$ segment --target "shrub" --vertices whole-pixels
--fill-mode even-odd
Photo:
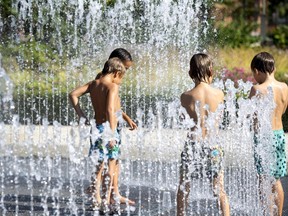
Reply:
[[[245,82],[249,81],[250,82],[255,83],[255,79],[254,79],[252,74],[249,74],[242,68],[235,67],[230,70],[226,68],[224,68],[222,76],[224,80],[231,79],[234,83],[235,87],[238,87],[238,82],[239,80],[243,80]]]
[[[273,41],[275,45],[276,46],[280,48],[287,49],[288,45],[288,25],[280,25],[279,27],[278,25],[272,34]]]
[[[228,24],[228,25],[224,23],[219,25],[220,26],[216,27],[218,31],[218,39],[221,45],[224,47],[226,46],[236,48],[234,47],[239,47],[244,46],[248,47],[252,44],[260,41],[260,40],[259,36],[254,36],[250,33],[252,32],[256,29],[257,25],[256,23],[252,23],[241,21],[234,21]]]

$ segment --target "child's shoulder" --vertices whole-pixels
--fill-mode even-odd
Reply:
[[[224,93],[223,90],[219,89],[220,88],[211,87],[211,90],[210,91],[214,93],[216,95],[220,97],[224,97]]]
[[[286,83],[284,82],[282,82],[277,80],[277,82],[280,86],[282,88],[286,90],[288,89],[288,87]]]
[[[188,104],[189,104],[195,100],[196,100],[195,95],[195,93],[193,89],[182,93],[180,97],[180,98],[182,105],[187,103]]]
[[[193,91],[192,90],[188,90],[190,91],[183,92],[180,97],[182,99],[180,100],[185,99],[192,98],[193,96]]]
[[[115,84],[117,83],[110,82],[109,83],[105,83],[106,87],[108,90],[109,91],[118,91],[119,89],[119,85]]]

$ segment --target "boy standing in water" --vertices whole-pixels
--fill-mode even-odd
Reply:
[[[93,200],[93,209],[96,210],[101,202],[100,190],[103,178],[102,177],[103,170],[103,166],[100,165],[99,167],[96,167],[95,177],[92,177],[92,181],[89,187],[86,192],[92,195]],[[90,89],[91,84],[92,84],[96,81],[94,80],[84,85],[77,88],[70,93],[70,98],[71,102],[80,119],[82,117],[86,119],[86,122],[90,122],[82,111],[79,104],[79,97],[87,93],[91,94]],[[116,201],[112,198],[117,198],[120,202],[126,204],[133,205],[136,203],[131,200],[120,195],[118,183],[118,179],[120,168],[119,160],[117,160],[116,165],[115,172],[113,180],[112,189],[114,196],[111,196],[111,204]],[[127,71],[132,65],[132,57],[130,53],[126,49],[122,48],[117,48],[112,51],[109,57],[109,59],[116,57],[120,59],[124,65]],[[137,128],[137,126],[126,113],[122,112],[122,117],[128,124],[130,126],[130,130],[133,130]],[[95,79],[97,80],[101,78],[102,73],[98,73]],[[93,148],[93,144],[91,141],[91,147],[89,153],[91,155]],[[119,128],[116,129],[120,132]],[[92,97],[96,97],[95,95]]]
[[[284,199],[284,194],[280,178],[286,175],[287,163],[286,159],[285,146],[285,135],[283,129],[282,116],[285,112],[287,108],[288,100],[288,88],[286,83],[280,82],[276,80],[274,76],[276,68],[274,59],[272,55],[266,52],[261,52],[254,57],[251,63],[251,68],[254,77],[258,84],[253,86],[250,93],[249,98],[259,94],[262,95],[268,95],[268,87],[272,88],[274,99],[276,106],[273,112],[272,117],[272,127],[274,135],[272,144],[274,150],[273,154],[275,155],[275,169],[272,170],[272,173],[276,181],[272,186],[272,193],[277,193],[274,201],[278,208],[278,215],[282,216],[283,207]],[[257,168],[257,171],[260,177],[260,183],[263,176],[261,163],[262,161],[258,155],[255,159],[255,164]]]
[[[189,150],[195,150],[195,145],[200,144],[203,149],[204,156],[211,159],[210,167],[208,169],[208,175],[212,181],[214,190],[218,189],[217,195],[220,202],[220,207],[222,211],[222,215],[226,216],[230,215],[229,202],[226,194],[224,190],[224,180],[223,171],[221,167],[221,163],[223,155],[223,151],[217,148],[208,150],[208,154],[205,155],[204,150],[205,138],[211,135],[216,135],[214,134],[209,134],[209,132],[205,126],[205,120],[208,116],[208,111],[204,109],[205,106],[209,105],[209,112],[215,112],[220,104],[222,104],[224,99],[224,94],[221,90],[211,87],[210,85],[212,81],[212,63],[209,57],[205,54],[200,53],[195,55],[191,58],[189,74],[192,79],[195,83],[195,87],[181,95],[181,104],[186,110],[188,114],[194,121],[196,126],[191,129],[191,134],[187,136],[189,137],[185,144],[184,150],[181,155],[180,180],[177,195],[177,216],[184,216],[185,214],[188,202],[187,201],[190,190],[191,171],[189,171],[189,167],[193,166],[196,159],[193,157],[194,153]],[[215,161],[219,161],[216,163],[212,162],[214,156]],[[196,112],[198,104],[200,111]],[[200,130],[200,135],[195,132]],[[197,127],[199,124],[200,128]]]
[[[101,162],[96,173],[97,177],[101,179],[104,166],[104,161],[105,157],[108,157],[108,172],[105,173],[103,177],[102,192],[100,211],[106,214],[109,210],[107,205],[110,203],[111,189],[113,180],[115,176],[115,172],[120,153],[119,147],[120,135],[117,129],[118,120],[117,115],[118,114],[122,115],[120,104],[119,91],[119,86],[126,71],[125,66],[119,58],[110,58],[105,64],[100,78],[89,83],[77,89],[70,93],[70,99],[79,117],[85,117],[85,116],[78,103],[75,103],[75,91],[79,93],[83,89],[87,88],[87,90],[90,94],[91,100],[95,114],[96,126],[100,133],[103,134],[104,130],[111,130],[111,137],[107,141],[100,136],[91,146],[90,152],[99,151],[99,161]],[[100,195],[99,191],[92,194],[95,196]],[[97,186],[93,184],[93,190],[97,190]],[[94,205],[97,206],[99,200],[96,199]],[[104,127],[107,122],[108,128]]]

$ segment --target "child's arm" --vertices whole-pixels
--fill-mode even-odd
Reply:
[[[254,96],[256,95],[257,91],[254,85],[253,87],[252,85],[248,99],[249,98],[250,99]]]
[[[252,117],[253,125],[253,129],[256,134],[258,131],[258,124],[257,113],[254,113]],[[257,95],[257,90],[254,85],[253,87],[252,85],[248,99],[249,98],[250,100],[253,96]],[[249,115],[248,117],[250,117]]]
[[[138,129],[137,128],[137,124],[134,122],[133,121],[125,112],[122,112],[122,115],[123,119],[127,122],[130,127],[129,131],[130,130]]]
[[[79,97],[80,97],[85,94],[89,92],[89,87],[91,83],[92,82],[90,82],[86,84],[77,88],[71,92],[69,94],[69,98],[73,107],[75,110],[80,120],[81,116],[82,117],[86,119],[86,123],[88,123],[89,122],[85,114],[80,107],[79,102]]]
[[[107,96],[107,101],[106,99],[107,105],[107,109],[106,111],[107,119],[110,125],[112,132],[115,132],[116,130],[117,125],[116,110],[116,105],[115,101],[117,101],[118,93],[119,92],[118,87],[116,84],[113,84],[109,90]],[[116,143],[116,140],[114,139],[109,142],[109,147],[112,148],[113,148]]]

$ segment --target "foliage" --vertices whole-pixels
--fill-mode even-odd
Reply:
[[[19,66],[23,69],[29,69],[34,67],[35,71],[42,73],[43,69],[49,67],[51,63],[58,65],[65,61],[65,58],[60,59],[57,50],[47,44],[36,41],[32,37],[27,41],[16,43],[12,43],[8,42],[0,44],[0,52],[3,56],[4,61],[8,60],[12,62],[16,59]]]
[[[218,31],[218,36],[217,34],[218,40],[219,42],[222,47],[226,46],[235,48],[236,47],[240,47],[242,46],[249,47],[251,44],[259,42],[260,38],[259,36],[255,36],[251,35],[251,32],[255,30],[257,28],[257,24],[255,23],[249,23],[243,20],[239,21],[235,20],[228,24],[222,23],[217,27]]]
[[[223,1],[215,3],[215,7],[214,11],[216,19],[214,25],[218,35],[217,40],[219,44],[223,47],[238,47],[245,46],[247,47],[255,43],[260,41],[260,36],[254,36],[253,33],[258,27],[257,20],[255,17],[259,16],[259,11],[255,6],[255,1],[249,0],[243,1],[239,1],[223,0]]]
[[[238,82],[239,80],[243,80],[245,82],[249,81],[250,82],[255,83],[255,81],[252,74],[248,74],[243,68],[239,68],[235,67],[230,70],[226,68],[224,68],[223,73],[223,79],[224,81],[228,79],[231,79],[234,83],[236,88],[237,86],[238,88]]]
[[[274,47],[257,47],[253,48],[243,47],[234,48],[228,47],[217,50],[217,55],[215,63],[218,69],[226,67],[227,69],[231,70],[235,67],[240,67],[244,69],[248,73],[251,71],[250,66],[251,61],[256,54],[260,52],[264,51],[268,52],[272,54],[275,60],[276,68],[276,72],[275,77],[281,81],[288,83],[288,63],[287,58],[288,54],[288,50],[281,50]]]
[[[276,46],[280,48],[288,48],[288,25],[279,25],[281,26],[277,26],[273,32],[271,36],[272,36],[273,40],[273,41],[275,45]]]

